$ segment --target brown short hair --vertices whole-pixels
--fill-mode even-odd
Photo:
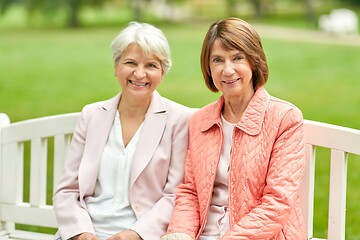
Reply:
[[[268,67],[265,54],[262,46],[260,37],[253,27],[245,21],[238,18],[227,18],[229,19],[219,20],[211,25],[206,35],[202,46],[201,57],[201,67],[205,82],[209,89],[214,92],[218,92],[218,91],[213,82],[210,69],[210,52],[215,40],[219,39],[222,45],[226,49],[234,49],[242,51],[246,56],[250,64],[253,71],[253,86],[255,90],[259,87],[265,84],[268,78]]]

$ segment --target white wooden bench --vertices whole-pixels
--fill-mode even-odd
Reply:
[[[46,186],[51,176],[50,182],[55,186],[63,169],[63,164],[76,123],[81,113],[72,113],[29,120],[11,124],[7,115],[0,113],[0,172],[1,176],[0,183],[0,240],[7,239],[29,239],[38,240],[53,239],[53,235],[40,233],[30,230],[18,230],[18,224],[32,225],[53,228],[57,227],[54,213],[48,195],[52,196],[53,186]],[[316,239],[313,235],[313,226],[315,155],[315,147],[319,146],[331,149],[331,159],[330,186],[328,228],[328,240],[345,240],[345,229],[347,153],[360,154],[360,131],[343,127],[305,120],[305,128],[308,152],[307,166],[301,191],[302,206],[307,226],[308,239]],[[52,157],[53,168],[46,167],[49,162],[47,151],[54,152]],[[24,179],[24,174],[27,170],[29,176],[29,184]],[[29,191],[28,197],[24,197],[24,193]],[[26,169],[28,165],[30,163],[30,169]]]

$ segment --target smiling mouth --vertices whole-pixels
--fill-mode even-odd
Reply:
[[[240,78],[237,79],[228,81],[222,81],[223,83],[228,84],[232,84],[240,80]]]
[[[129,81],[132,85],[139,86],[145,86],[149,84],[150,83],[144,82],[137,82],[130,80]]]

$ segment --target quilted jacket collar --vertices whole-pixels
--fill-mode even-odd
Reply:
[[[268,106],[270,100],[270,96],[264,88],[260,87],[255,93],[244,112],[240,120],[236,125],[236,127],[242,130],[250,135],[256,135],[260,132],[265,115],[266,110]],[[209,129],[214,125],[221,125],[221,120],[220,116],[223,106],[224,102],[224,98],[222,95],[219,100],[211,104],[204,108],[205,112],[204,117],[202,122],[202,126],[201,131],[205,131]]]

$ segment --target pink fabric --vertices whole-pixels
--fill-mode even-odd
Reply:
[[[131,229],[135,231],[145,240],[157,239],[165,232],[173,210],[176,188],[183,181],[184,163],[188,141],[188,120],[193,110],[162,97],[155,91],[150,105],[146,114],[142,131],[132,162],[129,196],[131,205],[137,218],[137,222]],[[59,229],[56,238],[60,237],[65,240],[83,232],[94,232],[90,216],[87,211],[86,199],[94,194],[97,176],[104,147],[111,129],[120,99],[120,93],[112,99],[87,105],[83,110],[75,130],[65,165],[64,171],[54,195],[54,207]]]
[[[299,240],[306,239],[305,228],[299,202],[299,190],[304,170],[306,154],[302,113],[294,105],[270,96],[262,86],[256,92],[244,113],[240,121],[236,126],[234,132],[233,146],[229,172],[229,188],[230,230],[219,239],[270,239],[274,240],[293,239]],[[205,225],[212,194],[216,171],[220,156],[223,139],[223,135],[220,125],[220,114],[224,100],[222,96],[218,101],[206,106],[191,117],[189,125],[189,144],[185,167],[185,177],[184,184],[180,185],[177,191],[176,206],[167,233],[181,232],[186,233],[194,239],[198,239]]]
[[[228,172],[230,163],[232,144],[233,134],[234,128],[236,124],[228,123],[221,114],[221,122],[223,134],[224,138],[223,139],[222,150],[220,158],[217,169],[213,190],[212,196],[207,219],[206,224],[202,233],[202,236],[221,236],[225,234],[230,228],[229,223],[229,205],[228,201],[229,197],[228,192]]]

